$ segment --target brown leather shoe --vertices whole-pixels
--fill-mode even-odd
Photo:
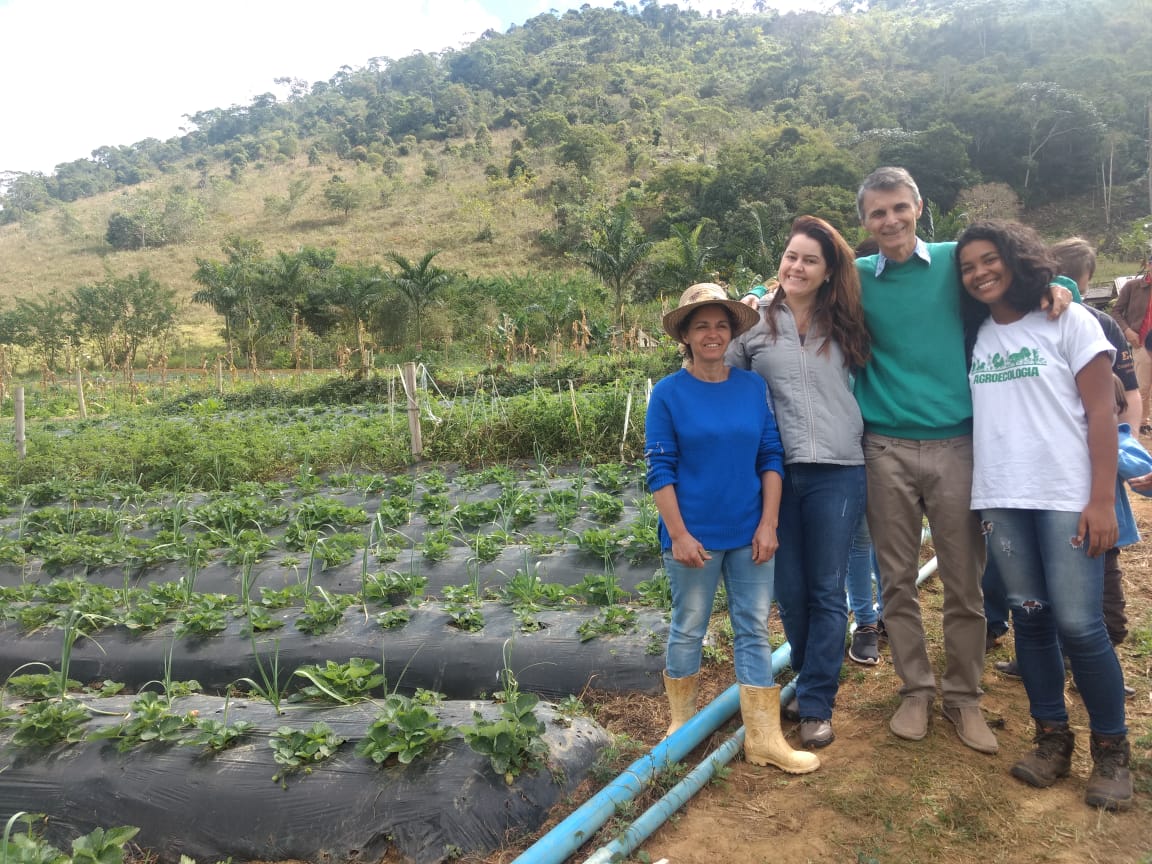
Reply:
[[[943,705],[942,714],[953,723],[962,742],[967,746],[979,752],[993,754],[998,753],[998,742],[994,734],[989,728],[979,705]]]
[[[908,740],[918,741],[923,739],[927,734],[930,710],[932,703],[932,699],[921,696],[906,696],[902,700],[900,705],[890,720],[890,730],[898,737]]]

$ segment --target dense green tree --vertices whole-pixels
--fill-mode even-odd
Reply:
[[[140,347],[149,340],[162,340],[170,332],[176,321],[177,303],[174,289],[163,285],[153,278],[146,269],[133,275],[122,277],[110,276],[98,282],[77,287],[72,295],[72,318],[79,334],[97,344],[104,366],[122,370],[126,381],[132,382],[134,362]]]
[[[332,209],[340,212],[346,217],[354,210],[359,208],[363,205],[365,198],[364,192],[358,185],[347,182],[340,174],[334,174],[324,187],[323,196],[327,205]]]
[[[39,357],[45,370],[57,370],[60,356],[71,342],[74,335],[74,329],[71,315],[73,307],[69,300],[54,290],[45,296],[35,299],[18,299],[13,314],[15,344],[32,349]]]

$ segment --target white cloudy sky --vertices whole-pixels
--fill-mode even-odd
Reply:
[[[325,81],[343,65],[359,67],[375,56],[399,58],[416,51],[435,51],[468,43],[489,28],[501,31],[546,11],[581,6],[582,0],[217,0],[0,0],[0,171],[50,171],[59,163],[83,157],[102,145],[128,145],[147,137],[164,139],[180,133],[186,113],[246,103],[261,93],[278,90],[273,81],[280,76]],[[682,9],[750,8],[751,0],[679,0]],[[779,9],[828,6],[823,0],[769,0],[769,5]],[[609,6],[612,0],[590,0],[592,5]]]

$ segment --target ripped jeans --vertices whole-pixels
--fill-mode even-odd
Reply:
[[[1102,609],[1104,556],[1089,557],[1083,547],[1072,544],[1080,516],[1078,512],[1008,509],[983,509],[980,514],[988,545],[988,553],[995,561],[1006,588],[1014,626],[1017,660],[1034,719],[1046,723],[1068,723],[1064,699],[1065,673],[1061,645],[1070,660],[1074,679],[1089,715],[1091,731],[1099,735],[1123,735],[1126,731],[1122,671],[1104,624]]]

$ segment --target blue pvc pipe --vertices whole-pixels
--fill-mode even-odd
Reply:
[[[715,750],[613,841],[597,850],[594,854],[585,860],[584,864],[605,864],[623,860],[629,855],[714,777],[718,770],[732,760],[739,751],[745,739],[745,729],[742,725],[736,733]],[[780,698],[782,703],[790,701],[796,690],[796,678],[781,690]]]
[[[679,729],[656,745],[644,756],[634,762],[612,781],[518,857],[512,864],[561,864],[595,834],[613,815],[617,806],[634,798],[645,789],[655,775],[684,758],[706,738],[739,710],[739,685],[733,685],[701,710]],[[786,643],[772,653],[772,668],[774,677],[791,661],[791,647]]]

